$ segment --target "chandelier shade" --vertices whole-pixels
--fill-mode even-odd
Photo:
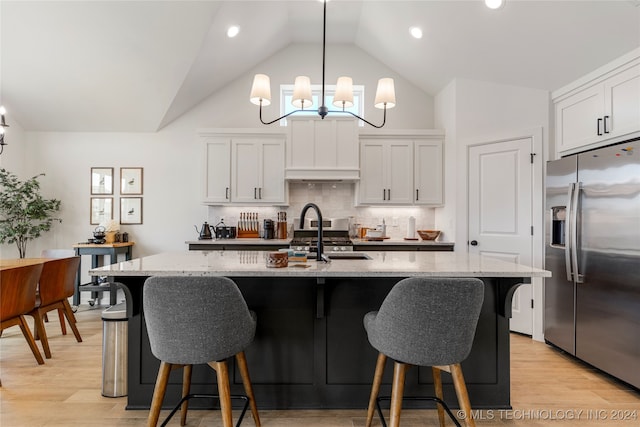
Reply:
[[[299,76],[295,79],[293,96],[292,101],[292,105],[299,109],[303,109],[306,107],[311,107],[313,104],[312,92],[311,87],[311,82],[309,76]]]
[[[323,120],[328,113],[338,113],[349,114],[375,128],[382,128],[386,122],[386,111],[396,105],[394,82],[392,78],[383,78],[379,80],[374,103],[375,107],[384,110],[382,123],[378,125],[374,124],[354,113],[345,109],[354,106],[353,85],[353,78],[344,76],[338,78],[332,104],[342,110],[329,110],[325,103],[326,35],[326,16],[327,0],[323,1],[323,34],[322,57],[322,94],[320,100],[321,104],[318,108],[318,113]],[[306,112],[305,108],[309,108],[313,105],[313,101],[310,78],[306,76],[298,76],[295,81],[292,104],[297,110],[292,111],[274,120],[264,122],[262,115],[263,106],[269,106],[271,101],[270,78],[264,74],[255,74],[250,96],[250,102],[259,106],[259,117],[262,124],[268,125],[279,121],[295,113]]]
[[[270,79],[267,75],[263,74],[256,74],[253,82],[251,91],[250,98],[251,103],[258,105],[262,105],[267,106],[271,104],[271,100]]]
[[[353,100],[353,82],[351,77],[342,76],[338,78],[336,89],[334,96],[333,105],[340,108],[349,108],[354,105]]]

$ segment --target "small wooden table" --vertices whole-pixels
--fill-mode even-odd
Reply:
[[[100,258],[106,255],[109,255],[109,264],[116,264],[118,254],[125,254],[125,260],[132,260],[132,248],[135,242],[122,242],[124,243],[98,244],[81,243],[73,245],[76,255],[80,256],[85,255],[91,255],[91,264],[92,270],[105,264],[100,262]],[[91,291],[93,300],[102,292],[108,289],[110,293],[110,305],[116,305],[117,286],[113,284],[105,284],[103,287],[98,284],[98,276],[92,276],[91,284],[84,285],[80,286],[81,268],[81,264],[79,264],[73,300],[73,305],[76,306],[80,304],[80,291]],[[89,305],[94,305],[92,300]]]

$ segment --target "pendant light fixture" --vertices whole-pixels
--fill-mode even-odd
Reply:
[[[374,103],[375,107],[384,111],[382,124],[378,125],[374,124],[346,109],[353,106],[353,85],[351,77],[338,77],[333,103],[334,107],[343,108],[339,110],[329,110],[325,103],[325,79],[326,35],[326,6],[327,0],[323,1],[323,38],[322,61],[322,86],[321,105],[318,109],[318,114],[324,119],[328,113],[347,113],[376,128],[382,128],[386,122],[386,110],[395,107],[395,97],[394,82],[392,78],[383,78],[379,80]],[[292,103],[297,109],[274,120],[265,122],[262,117],[262,108],[271,104],[270,78],[264,74],[256,74],[253,81],[250,97],[250,102],[259,106],[259,117],[261,122],[266,125],[274,123],[295,113],[308,112],[313,105],[310,77],[305,76],[298,76],[295,80]]]

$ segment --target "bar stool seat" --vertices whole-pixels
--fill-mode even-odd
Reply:
[[[239,425],[249,404],[256,427],[260,427],[260,421],[251,383],[244,350],[253,340],[256,327],[255,313],[250,312],[238,287],[232,280],[224,277],[150,277],[145,282],[143,290],[143,310],[152,353],[161,361],[155,387],[147,425],[156,427],[166,390],[170,371],[184,366],[182,399],[169,415],[162,425],[166,424],[176,411],[181,407],[181,426],[186,423],[188,400],[193,397],[210,397],[214,395],[191,395],[190,390],[192,366],[198,364],[207,364],[216,371],[221,412],[224,427],[232,427],[232,414],[229,375],[226,359],[234,356],[242,378],[247,401],[238,421]]]
[[[431,366],[436,397],[425,397],[437,402],[440,425],[444,426],[444,410],[459,427],[460,425],[443,400],[441,370],[451,373],[459,404],[466,415],[465,422],[468,427],[475,426],[465,382],[460,364],[470,353],[484,296],[484,284],[480,279],[466,278],[407,278],[397,283],[388,294],[378,311],[366,313],[363,320],[370,344],[379,352],[369,403],[366,426],[370,427],[377,406],[383,426],[387,427],[379,405],[379,394],[386,358],[394,359],[394,371],[391,396],[390,423],[392,427],[399,427],[406,372],[409,366]]]

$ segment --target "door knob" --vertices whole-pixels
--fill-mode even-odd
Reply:
[[[470,243],[470,245],[475,246],[479,245],[477,244],[479,243],[475,240],[472,240]]]

